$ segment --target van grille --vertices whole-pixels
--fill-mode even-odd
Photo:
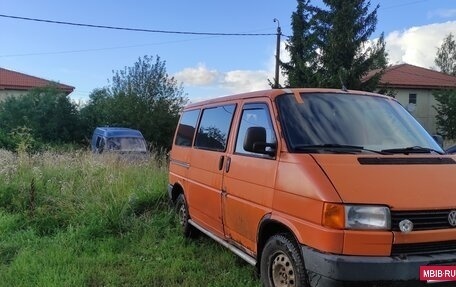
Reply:
[[[400,231],[399,226],[399,222],[405,219],[410,220],[413,224],[413,231],[424,230],[431,230],[440,229],[455,228],[450,225],[448,218],[449,213],[453,210],[434,210],[430,211],[428,210],[426,211],[391,211],[391,226],[393,231]]]
[[[445,241],[441,242],[418,243],[398,244],[393,244],[392,249],[391,256],[416,255],[423,255],[430,254],[445,253],[456,252],[456,241]]]

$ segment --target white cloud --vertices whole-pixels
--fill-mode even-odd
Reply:
[[[199,90],[204,96],[197,96],[191,95],[192,101],[198,101],[213,97],[258,90],[269,89],[269,81],[274,82],[275,66],[275,49],[271,52],[271,56],[264,64],[265,68],[256,70],[235,70],[223,72],[215,69],[209,69],[202,62],[195,67],[186,68],[174,75],[179,82],[182,82],[186,90],[194,90],[199,87]],[[285,62],[290,60],[289,55],[285,48],[284,40],[281,44],[281,60]],[[281,85],[285,81],[281,73],[279,77]],[[213,93],[219,91],[215,94]]]
[[[200,63],[196,67],[190,68],[186,68],[179,72],[174,75],[177,81],[185,83],[183,85],[198,86],[204,86],[211,85],[217,82],[219,76],[219,72],[215,70],[209,70],[205,65]]]
[[[456,21],[450,21],[450,22],[426,25],[425,26],[413,27],[403,31],[394,31],[388,34],[385,39],[386,43],[386,48],[389,55],[390,64],[407,63],[427,68],[434,67],[434,59],[438,48],[442,43],[443,39],[450,33],[456,31]]]
[[[177,80],[183,83],[184,87],[192,88],[191,87],[216,88],[220,90],[220,95],[218,96],[234,93],[246,92],[264,89],[269,89],[268,81],[271,77],[269,72],[264,70],[235,70],[226,72],[222,72],[214,69],[209,69],[203,64],[198,64],[197,67],[186,68],[174,75]]]
[[[234,93],[246,92],[271,88],[268,84],[269,72],[262,70],[253,71],[243,70],[236,70],[234,71],[230,71],[224,74],[224,77],[221,83],[221,85],[227,88]]]

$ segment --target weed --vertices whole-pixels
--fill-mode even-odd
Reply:
[[[203,236],[196,241],[188,241],[180,234],[174,213],[168,205],[166,192],[167,178],[166,157],[157,153],[140,162],[125,161],[113,155],[96,156],[87,151],[53,152],[44,152],[19,156],[0,150],[0,172],[0,261],[0,280],[2,286],[260,286],[254,275],[254,268],[238,260],[235,256],[211,240]]]

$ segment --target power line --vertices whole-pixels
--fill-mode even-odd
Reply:
[[[381,7],[381,5],[379,9],[381,10],[384,10],[391,9],[399,7],[407,6],[420,3],[430,1],[428,0],[418,0],[416,1],[404,3],[399,4],[385,7]]]
[[[113,50],[136,48],[162,45],[178,43],[187,42],[206,39],[215,37],[217,36],[209,36],[211,37],[193,38],[194,39],[181,40],[169,41],[156,43],[144,44],[133,45],[119,46],[111,47],[93,48],[74,50],[51,51],[45,52],[38,52],[28,53],[14,54],[0,55],[0,58],[11,57],[20,57],[35,56],[50,55],[69,54],[78,53],[91,52],[95,52]]]
[[[75,26],[82,27],[96,28],[127,31],[142,32],[154,33],[171,34],[194,35],[219,36],[270,36],[277,35],[274,33],[231,33],[209,32],[203,32],[181,31],[162,30],[146,29],[139,28],[119,27],[114,26],[98,25],[90,24],[59,21],[44,19],[33,18],[17,16],[10,15],[0,14],[0,17],[28,21],[41,22],[55,24]]]

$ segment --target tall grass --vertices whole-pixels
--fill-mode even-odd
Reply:
[[[202,237],[196,241],[185,240],[179,232],[173,210],[168,206],[166,193],[167,169],[165,157],[155,155],[143,161],[133,161],[113,155],[96,156],[86,151],[77,151],[66,153],[46,152],[34,155],[12,153],[0,150],[0,286],[257,286],[253,268],[247,265],[209,239]]]

